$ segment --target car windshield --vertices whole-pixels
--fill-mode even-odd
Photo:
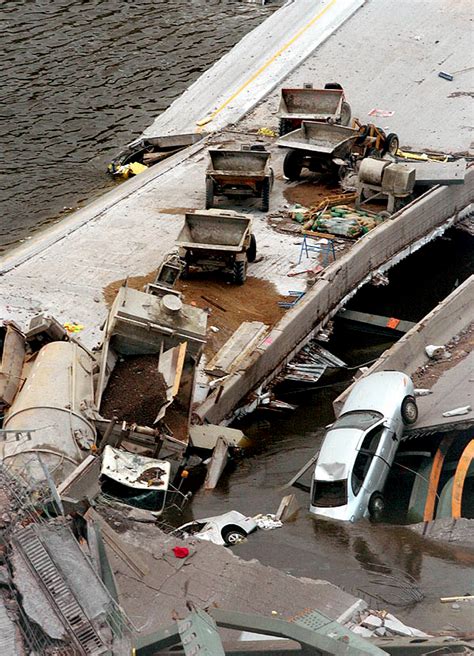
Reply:
[[[333,507],[342,506],[347,503],[347,479],[332,481],[325,481],[315,480],[313,486],[313,505],[319,507]]]
[[[379,412],[367,410],[362,410],[360,411],[354,411],[343,414],[335,421],[331,427],[331,430],[346,428],[351,428],[365,431],[383,418],[383,415]]]

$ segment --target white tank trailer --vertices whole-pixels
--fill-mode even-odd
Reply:
[[[44,481],[46,477],[43,467],[47,467],[54,482],[58,483],[65,479],[87,455],[96,437],[95,427],[87,417],[87,411],[94,404],[93,373],[97,361],[75,342],[53,342],[46,345],[40,350],[23,386],[6,414],[3,427],[7,432],[4,440],[0,445],[0,456],[6,465],[31,483]]]

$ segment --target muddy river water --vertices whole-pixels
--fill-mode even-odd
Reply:
[[[6,0],[1,9],[0,117],[2,124],[0,136],[0,253],[30,236],[32,231],[42,228],[115,184],[106,173],[107,163],[121,148],[139,135],[192,82],[280,4],[276,0],[265,6],[240,0],[140,0],[136,2],[120,2],[116,0],[93,0],[84,4],[65,0],[25,2]]]

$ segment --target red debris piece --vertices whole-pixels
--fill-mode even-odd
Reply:
[[[176,558],[186,558],[189,554],[189,549],[185,547],[175,546],[172,550]]]

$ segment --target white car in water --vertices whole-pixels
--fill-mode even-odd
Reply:
[[[406,424],[414,424],[418,416],[412,379],[404,373],[395,371],[384,371],[369,375],[357,381],[342,407],[340,416],[329,428],[324,438],[316,463],[311,489],[310,511],[316,515],[346,521],[355,521],[364,517],[380,520],[384,510],[383,488],[392,465]]]
[[[203,540],[207,540],[219,545],[231,546],[239,542],[257,528],[257,523],[253,518],[245,516],[237,511],[230,511],[221,515],[193,521],[181,526],[177,531],[187,536],[192,536]]]

